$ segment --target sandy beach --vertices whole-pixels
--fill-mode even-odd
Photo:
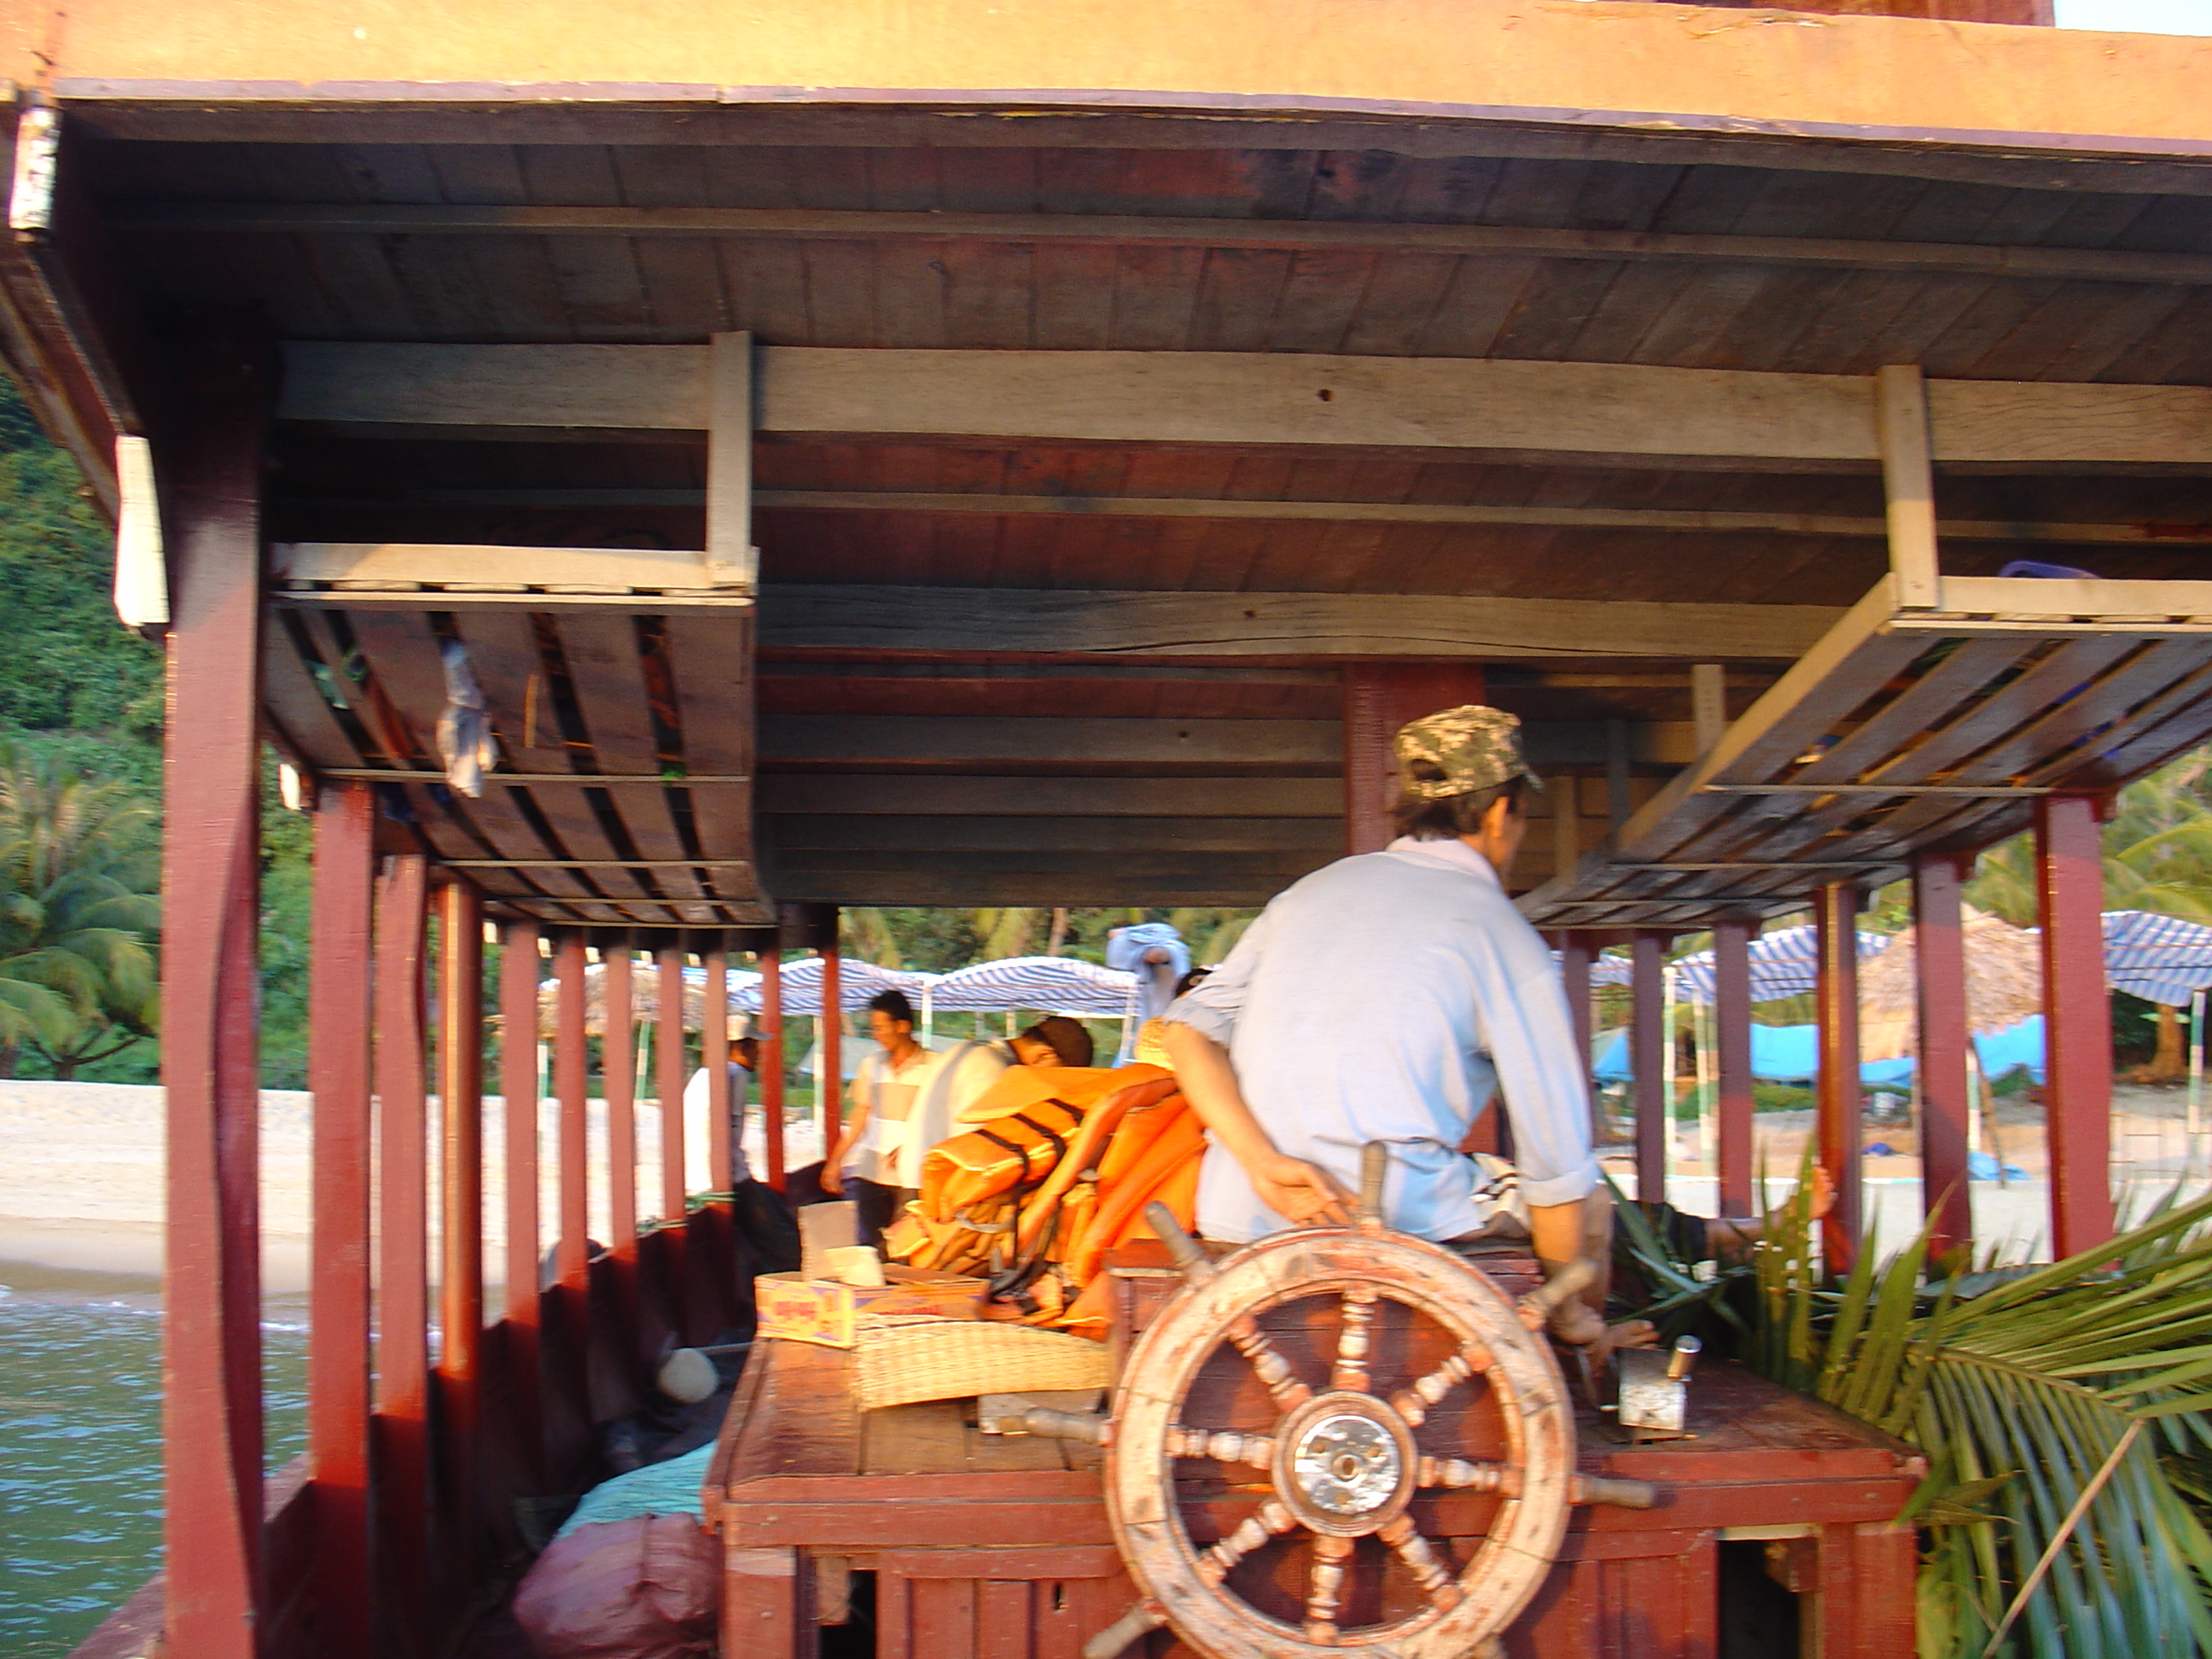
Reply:
[[[131,1275],[158,1275],[161,1267],[165,1211],[163,1091],[158,1086],[22,1081],[0,1081],[0,1262]],[[306,1286],[311,1243],[311,1097],[304,1091],[266,1091],[261,1095],[260,1189],[264,1290],[270,1294],[295,1293]],[[485,1235],[488,1270],[496,1280],[505,1240],[504,1102],[490,1096],[485,1104]],[[637,1111],[639,1214],[654,1216],[660,1209],[659,1111],[649,1099]],[[610,1213],[605,1105],[595,1099],[589,1106],[591,1228],[604,1241]],[[541,1233],[550,1240],[557,1203],[557,1127],[553,1103],[541,1102],[539,1142]],[[821,1136],[810,1121],[786,1127],[787,1163],[797,1168],[820,1159]],[[757,1107],[748,1117],[744,1141],[755,1168],[765,1158]],[[428,1148],[433,1193],[438,1179],[434,1133]]]

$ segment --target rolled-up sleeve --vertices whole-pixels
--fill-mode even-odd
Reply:
[[[1580,1201],[1597,1187],[1600,1171],[1593,1153],[1589,1095],[1565,998],[1556,971],[1547,970],[1522,976],[1510,996],[1482,1009],[1488,1048],[1510,1121],[1521,1192],[1526,1203],[1540,1206]]]
[[[1208,977],[1170,1005],[1162,1017],[1165,1022],[1189,1026],[1225,1048],[1231,1047],[1249,985],[1265,951],[1270,912],[1265,911],[1249,925],[1231,953]]]

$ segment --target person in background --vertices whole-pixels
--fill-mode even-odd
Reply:
[[[882,1231],[916,1190],[902,1186],[902,1167],[909,1124],[917,1097],[937,1057],[914,1038],[915,1011],[902,993],[887,989],[870,1000],[867,1018],[878,1050],[862,1059],[848,1097],[851,1110],[820,1174],[823,1189],[833,1196],[848,1195],[856,1202],[859,1242],[880,1248]]]
[[[800,1243],[795,1219],[784,1195],[753,1176],[744,1146],[744,1128],[750,1079],[758,1069],[758,1042],[749,1031],[731,1040],[727,1070],[731,1114],[732,1203],[737,1230],[753,1256],[757,1271],[765,1273],[794,1272],[800,1266]],[[710,1073],[703,1066],[693,1072],[683,1095],[686,1191],[696,1194],[712,1189]]]
[[[1162,1015],[1175,999],[1177,982],[1191,968],[1189,951],[1177,929],[1167,923],[1145,923],[1114,929],[1109,934],[1104,955],[1107,968],[1136,974],[1139,982],[1139,1005],[1136,1012],[1139,1026]]]
[[[1026,1028],[1010,1040],[1010,1046],[1018,1063],[1033,1066],[1091,1067],[1094,1064],[1095,1048],[1091,1035],[1080,1022],[1069,1017],[1052,1015]]]
[[[1165,1042],[1165,1021],[1160,1018],[1152,1018],[1144,1024],[1133,1046],[1133,1057],[1136,1061],[1173,1069]],[[1179,999],[1210,977],[1212,969],[1205,966],[1190,969],[1176,982],[1174,995]]]

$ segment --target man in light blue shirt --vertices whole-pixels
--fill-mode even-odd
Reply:
[[[1502,880],[1525,830],[1520,797],[1537,782],[1521,753],[1515,716],[1472,704],[1413,722],[1395,740],[1401,783],[1397,839],[1382,852],[1346,858],[1303,879],[1273,901],[1217,971],[1170,1008],[1165,1038],[1184,1092],[1209,1132],[1197,1206],[1200,1231],[1209,1238],[1241,1243],[1300,1223],[1346,1220],[1364,1145],[1384,1140],[1393,1153],[1384,1204],[1390,1225],[1442,1243],[1476,1235],[1488,1220],[1476,1166],[1455,1150],[1495,1089],[1512,1125],[1520,1186],[1535,1254],[1553,1271],[1586,1255],[1602,1262],[1611,1212],[1600,1192],[1584,1070],[1551,951],[1506,897]],[[1570,1341],[1597,1340],[1603,1322],[1579,1300],[1562,1310],[1553,1328]]]

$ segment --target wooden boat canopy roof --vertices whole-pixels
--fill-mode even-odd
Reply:
[[[428,30],[399,8],[108,0],[0,19],[0,70],[60,112],[54,218],[0,254],[0,349],[112,509],[113,440],[179,419],[165,342],[210,312],[259,318],[283,363],[264,528],[280,551],[267,652],[271,734],[319,770],[432,768],[443,640],[467,643],[515,775],[664,781],[501,785],[468,804],[412,781],[390,792],[410,835],[532,915],[605,925],[746,925],[762,902],[1255,903],[1342,847],[1345,665],[1369,660],[1484,663],[1492,700],[1522,714],[1565,823],[1531,838],[1531,879],[1614,827],[1608,766],[1635,806],[1694,757],[1690,666],[1723,665],[1729,716],[1780,696],[1888,567],[1874,371],[1910,362],[1927,375],[1944,574],[1973,581],[2029,556],[2138,584],[2203,576],[2212,465],[2212,43],[2032,28],[2027,0],[1929,0],[1930,20],[1680,7],[1406,0],[1347,19],[1331,6],[870,5],[791,12],[491,4]],[[750,495],[757,592],[704,571],[708,340],[744,332],[757,347]],[[1587,870],[1543,902],[1602,915]],[[1944,833],[2000,830],[1996,806]]]

